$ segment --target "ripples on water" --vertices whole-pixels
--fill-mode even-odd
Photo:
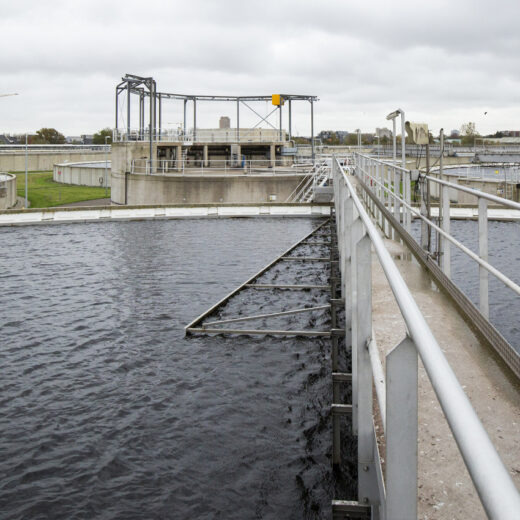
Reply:
[[[0,229],[1,290],[0,364],[3,370],[0,397],[0,516],[8,518],[313,518],[330,516],[332,476],[330,470],[330,431],[322,416],[330,403],[329,346],[325,340],[254,338],[184,338],[183,326],[318,224],[314,219],[230,219],[110,223]]]
[[[489,221],[488,226],[488,237],[489,263],[518,284],[520,284],[520,222],[505,222]],[[520,352],[520,326],[518,322],[518,317],[520,313],[520,297],[489,273],[489,296],[490,320],[515,349]],[[479,306],[479,273],[478,264],[457,248],[451,245],[451,263],[452,279],[477,307]],[[453,236],[478,255],[478,223],[473,221],[452,220],[450,229]],[[414,221],[412,230],[414,237],[419,241],[420,233],[420,222]]]

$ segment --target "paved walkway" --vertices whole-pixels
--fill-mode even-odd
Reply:
[[[107,206],[111,206],[111,198],[102,198],[96,199],[76,202],[60,205],[54,207],[90,207]]]
[[[459,315],[450,300],[437,289],[427,274],[398,243],[387,240],[387,246],[394,256],[400,271],[448,360],[517,486],[520,490],[520,384],[510,378],[495,354],[478,339]],[[425,371],[420,362],[419,378],[419,519],[424,520],[482,519],[486,517]],[[373,253],[373,316],[376,339],[381,353],[386,354],[405,334],[404,323],[376,256]]]

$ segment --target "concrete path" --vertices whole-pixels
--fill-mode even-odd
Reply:
[[[438,290],[426,273],[400,244],[387,240],[387,246],[393,255],[400,271],[455,373],[517,486],[520,490],[520,386],[504,368],[497,356],[477,338],[458,314],[452,302]],[[425,371],[420,362],[419,378],[419,519],[426,520],[482,519],[486,517]],[[383,364],[385,354],[405,336],[404,323],[376,256],[373,253],[373,319],[376,337]]]
[[[54,207],[90,207],[107,206],[111,206],[111,198],[101,198],[99,199],[95,199],[76,202],[60,205]]]

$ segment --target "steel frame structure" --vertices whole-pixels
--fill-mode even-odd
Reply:
[[[156,81],[151,77],[143,77],[127,73],[116,87],[115,100],[115,125],[116,135],[119,128],[119,96],[126,91],[126,122],[127,134],[130,135],[131,129],[131,103],[132,95],[137,96],[139,100],[139,135],[145,135],[145,98],[149,99],[149,108],[148,131],[151,150],[154,136],[160,136],[162,125],[162,100],[178,100],[183,101],[183,129],[186,133],[187,117],[187,105],[190,101],[193,106],[193,128],[195,137],[197,130],[197,101],[217,101],[232,102],[236,104],[236,121],[237,142],[239,141],[240,121],[240,106],[243,105],[260,118],[253,128],[264,122],[280,132],[280,139],[282,135],[282,105],[277,105],[266,117],[262,116],[250,106],[247,102],[262,101],[271,101],[272,95],[229,96],[225,95],[199,95],[158,92],[156,86]],[[314,103],[319,100],[317,96],[311,95],[281,94],[281,98],[288,102],[289,140],[292,136],[292,101],[308,101],[310,105],[311,138],[312,154],[313,160],[315,156],[314,121]],[[276,112],[280,115],[278,129],[267,119]]]

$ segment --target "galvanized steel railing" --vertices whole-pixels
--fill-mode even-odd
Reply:
[[[520,210],[520,203],[509,200],[481,191],[449,182],[429,175],[421,175],[418,170],[407,170],[390,163],[360,154],[355,154],[356,173],[381,202],[389,209],[397,221],[402,223],[407,232],[411,231],[412,216],[421,219],[423,224],[421,230],[421,246],[428,250],[428,227],[436,231],[440,238],[440,249],[438,253],[439,264],[447,277],[451,279],[451,243],[479,264],[480,290],[480,311],[487,319],[489,315],[488,271],[520,296],[520,286],[491,265],[488,261],[488,202],[493,203],[504,208]],[[479,255],[474,253],[450,234],[450,201],[454,191],[470,194],[478,200]],[[428,215],[426,194],[430,190],[440,200],[439,211],[440,226],[436,224]],[[389,234],[393,233],[395,238],[396,230],[391,230],[383,215],[371,202],[370,204],[383,230]],[[412,180],[419,184],[420,208],[412,207],[411,196]],[[435,191],[431,185],[436,185]]]
[[[163,160],[133,159],[131,165],[131,173],[160,175],[165,174],[171,174],[196,173],[200,175],[204,175],[204,173],[213,174],[220,172],[227,173],[254,174],[264,174],[268,175],[283,174],[290,174],[301,175],[306,174],[308,169],[312,166],[311,164],[303,165],[286,165],[284,159],[278,159],[271,161],[270,159],[260,160],[246,160],[238,159],[234,160],[218,159],[195,159],[185,158],[177,160]]]
[[[520,495],[484,429],[387,249],[379,232],[369,216],[349,179],[335,158],[333,164],[334,192],[342,284],[346,305],[346,344],[352,344],[353,427],[358,439],[358,502],[372,505],[372,517],[399,520],[417,518],[417,474],[418,406],[417,383],[418,356],[419,354],[484,508],[489,518],[505,520],[518,518],[520,507]],[[372,327],[371,278],[371,253],[373,247],[391,288],[407,328],[407,335],[386,357],[386,381],[382,381],[382,372],[374,343]],[[379,406],[383,410],[386,451],[386,473],[383,479],[373,420],[373,379],[377,390]]]
[[[152,132],[152,140],[158,142],[203,143],[255,143],[259,142],[266,143],[282,143],[288,141],[286,132],[275,129],[230,129],[200,129],[183,131],[182,129],[161,129]],[[150,134],[148,129],[131,129],[128,133],[128,129],[113,129],[113,142],[140,141],[150,141]]]

